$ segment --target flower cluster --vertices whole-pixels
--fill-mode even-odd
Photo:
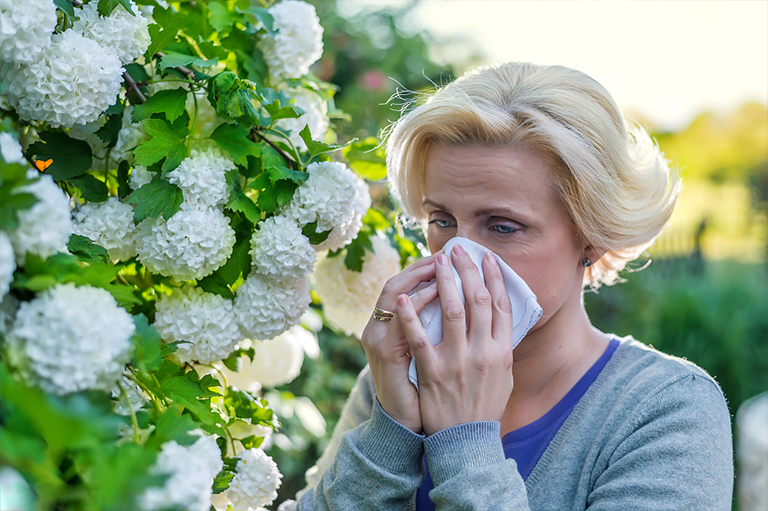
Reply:
[[[220,209],[210,208],[197,208],[192,205],[184,203],[178,212],[167,220],[162,217],[144,220],[140,225],[136,237],[136,245],[139,261],[153,272],[182,281],[197,279],[207,276],[224,264],[231,254],[235,241],[235,234],[229,219]]]
[[[19,265],[24,265],[25,253],[30,252],[45,258],[59,252],[65,252],[67,243],[73,231],[73,226],[71,221],[69,200],[49,175],[39,175],[34,169],[29,169],[26,176],[30,179],[39,176],[37,180],[18,189],[19,192],[34,194],[38,201],[30,208],[19,212],[19,226],[8,234],[16,255],[16,260]]]
[[[377,237],[371,237],[373,252],[367,251],[364,256],[362,272],[356,272],[346,268],[343,257],[323,257],[318,261],[314,276],[315,290],[323,299],[326,318],[339,328],[349,333],[360,336],[370,317],[378,296],[387,280],[400,272],[400,257],[398,251],[390,245],[387,240]]]
[[[10,240],[4,232],[0,231],[0,302],[8,291],[13,280],[13,275],[16,268],[16,263],[14,257],[13,248]]]
[[[168,476],[163,486],[150,488],[139,497],[141,508],[145,511],[157,511],[172,508],[178,508],[190,511],[209,511],[212,492],[212,485],[215,477],[223,467],[220,450],[212,436],[201,436],[194,444],[187,446],[180,445],[174,440],[164,443],[151,472],[155,474]]]
[[[260,40],[258,46],[262,53],[267,64],[272,81],[277,82],[286,78],[298,78],[308,73],[310,66],[321,57],[323,49],[322,37],[323,29],[319,22],[314,6],[302,1],[294,0],[285,0],[272,6],[269,11],[274,20],[273,26],[276,31],[274,35]]]
[[[50,44],[50,39],[57,21],[56,8],[52,0],[30,0],[23,2],[15,0],[0,0],[0,61],[28,63],[36,59],[40,52]]]
[[[49,45],[40,52],[36,59],[27,64],[7,62],[0,65],[0,78],[7,86],[7,95],[10,105],[15,108],[21,119],[43,121],[54,127],[68,127],[96,120],[102,112],[114,103],[120,88],[123,69],[115,50],[106,48],[70,29],[60,34],[54,34]]]
[[[136,5],[132,2],[130,3],[132,12],[128,12],[122,4],[118,5],[108,17],[100,16],[97,10],[98,2],[93,1],[84,5],[82,11],[78,13],[79,20],[74,22],[73,29],[82,35],[98,43],[103,47],[113,49],[123,65],[129,64],[145,52],[150,44],[150,38],[148,30],[148,20],[142,16]]]
[[[243,333],[253,339],[269,339],[285,331],[290,327],[299,323],[302,315],[307,309],[311,301],[310,290],[310,285],[306,277],[298,278],[292,277],[277,279],[252,272],[237,290],[234,305],[236,317]]]
[[[133,221],[133,207],[122,202],[116,197],[111,197],[104,203],[86,203],[73,212],[74,228],[74,233],[87,237],[97,244],[108,250],[111,259],[115,261],[125,261],[136,255],[135,236],[138,230]]]
[[[135,165],[132,169],[129,176],[129,185],[132,190],[137,190],[142,186],[152,181],[154,174],[145,167],[140,165]]]
[[[167,342],[187,341],[178,345],[176,355],[181,363],[195,361],[206,364],[226,358],[242,338],[235,316],[232,301],[215,294],[204,292],[201,288],[189,286],[183,289],[176,289],[171,296],[163,296],[157,303],[155,326]]]
[[[279,214],[262,222],[259,229],[253,235],[251,239],[251,253],[254,271],[261,274],[278,278],[293,277],[307,277],[312,271],[316,258],[316,254],[308,238],[302,234],[301,230],[294,221]]]
[[[0,132],[0,155],[6,164],[18,164],[27,165],[23,155],[21,146],[17,140],[10,133],[4,132]]]
[[[362,217],[370,206],[370,198],[366,184],[342,163],[334,162],[311,163],[307,168],[309,178],[299,186],[284,214],[293,219],[301,226],[315,222],[317,223],[316,232],[332,231],[328,240],[316,248],[317,250],[341,248],[350,242],[359,232]]]
[[[328,112],[328,106],[327,102],[318,92],[305,88],[284,88],[287,95],[295,100],[292,105],[299,108],[305,112],[298,118],[288,118],[279,120],[277,125],[290,133],[290,140],[297,147],[302,150],[306,150],[307,148],[305,143],[299,134],[304,127],[308,125],[313,140],[322,140],[329,127]]]
[[[270,505],[277,496],[277,490],[280,486],[282,475],[273,459],[260,449],[252,448],[242,452],[236,465],[236,473],[229,486],[222,494],[216,495],[212,501],[217,509],[223,510],[230,504],[235,511],[246,511],[261,506]]]
[[[7,338],[10,359],[44,390],[59,395],[90,389],[112,390],[122,374],[124,366],[128,359],[130,340],[135,328],[132,318],[125,310],[119,307],[110,293],[105,290],[88,286],[77,287],[73,284],[59,284],[41,293],[33,300],[22,303],[17,312],[13,327]]]
[[[233,162],[227,158],[223,157],[219,151],[214,149],[206,151],[191,151],[190,157],[183,160],[179,166],[168,174],[168,179],[172,184],[176,184],[183,191],[185,203],[202,208],[221,206],[228,200],[230,191],[226,181],[226,172],[235,168]]]
[[[317,344],[316,336],[299,325],[292,327],[283,333],[272,339],[255,343],[255,355],[253,361],[243,359],[243,366],[236,372],[223,368],[229,384],[244,390],[256,391],[262,387],[275,387],[291,382],[299,375],[303,361],[305,350],[305,345]]]

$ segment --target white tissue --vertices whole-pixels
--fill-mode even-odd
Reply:
[[[499,256],[495,256],[501,270],[512,308],[513,324],[512,340],[514,349],[522,339],[540,318],[543,312],[538,303],[535,295],[528,286]],[[438,298],[426,306],[418,316],[431,342],[435,347],[442,342],[442,314]],[[485,279],[481,262],[489,250],[473,241],[460,237],[454,237],[444,245],[442,250],[450,259],[453,247],[458,243],[464,249],[478,268],[481,278]],[[411,359],[408,375],[410,381],[418,388],[418,380],[415,359]],[[453,271],[456,284],[461,301],[465,303],[462,283],[458,272],[454,266]]]

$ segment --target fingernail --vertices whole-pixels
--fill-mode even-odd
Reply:
[[[499,266],[498,262],[495,255],[492,251],[489,251],[486,257],[488,257],[490,263],[494,266],[498,268]]]
[[[448,264],[448,259],[446,255],[442,253],[439,253],[437,259],[437,263],[442,266],[444,266]]]
[[[459,245],[458,244],[453,247],[453,252],[458,255],[462,255],[460,256],[466,255],[466,253],[464,249]]]

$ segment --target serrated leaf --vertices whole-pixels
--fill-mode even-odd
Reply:
[[[160,59],[160,68],[162,69],[173,68],[192,65],[200,67],[210,67],[218,64],[218,59],[216,58],[208,60],[205,60],[198,57],[180,53],[172,52],[168,52],[165,56]]]
[[[13,193],[13,189],[9,187],[0,187],[0,230],[11,231],[17,228],[19,223],[18,216],[18,212],[31,208],[38,200],[34,194],[28,193]]]
[[[250,156],[257,158],[261,156],[261,146],[255,143],[249,139],[249,130],[234,124],[220,124],[213,132],[210,137],[216,144],[231,155],[237,165],[248,166],[247,157]]]
[[[303,129],[299,133],[307,148],[307,150],[310,154],[310,160],[322,154],[342,149],[345,145],[327,144],[313,140],[309,127],[309,125],[305,125]]]
[[[236,473],[225,468],[216,476],[213,482],[212,489],[212,494],[217,494],[221,493],[227,489],[234,478]]]
[[[73,139],[64,133],[51,131],[40,133],[41,140],[30,145],[27,152],[28,156],[33,156],[38,160],[46,161],[50,159],[54,161],[46,168],[46,173],[52,176],[54,180],[58,182],[82,175],[89,170],[92,164],[92,152],[88,143],[80,140]]]
[[[152,182],[148,183],[131,193],[128,199],[128,203],[135,204],[134,211],[134,221],[137,224],[149,217],[154,218],[162,216],[167,220],[178,211],[183,201],[183,194],[180,188],[164,179],[160,178],[156,178]]]
[[[345,266],[352,271],[362,272],[363,264],[363,258],[366,251],[373,251],[372,244],[368,233],[362,230],[355,239],[346,247]]]
[[[82,198],[90,202],[104,202],[108,200],[109,196],[109,192],[106,184],[89,174],[86,174],[81,176],[69,179],[68,181],[80,189]]]
[[[216,294],[230,300],[235,298],[235,294],[224,279],[219,275],[214,273],[196,281],[197,285],[206,292]]]
[[[217,2],[212,2],[208,5],[209,17],[209,21],[211,25],[216,31],[221,32],[228,28],[233,26],[236,22],[240,20],[241,17],[230,11],[223,5]]]
[[[104,248],[94,243],[87,237],[76,234],[72,234],[68,242],[67,247],[70,252],[81,260],[87,263],[97,262],[108,263],[110,262],[108,251]]]
[[[127,12],[134,16],[136,15],[132,12],[131,0],[99,0],[97,11],[100,16],[108,17],[119,5],[123,6]]]
[[[169,407],[158,419],[153,433],[147,441],[146,446],[149,449],[157,449],[163,444],[172,440],[181,445],[192,445],[199,437],[188,434],[199,427],[190,414],[180,414],[178,407]]]
[[[187,89],[180,88],[176,89],[162,90],[149,97],[145,103],[135,106],[132,113],[132,121],[135,123],[147,119],[156,113],[163,113],[168,121],[173,122],[185,111],[188,93]]]
[[[202,398],[205,394],[199,384],[184,376],[174,376],[161,383],[160,388],[165,395],[176,403],[182,405],[194,414],[205,424],[215,424],[215,419],[208,404],[202,402],[197,398]]]
[[[198,43],[198,47],[203,55],[210,59],[216,58],[220,60],[223,60],[227,58],[229,52],[226,48],[218,44],[213,41],[203,41]]]
[[[132,359],[132,363],[142,371],[155,371],[160,368],[162,361],[162,352],[163,342],[160,334],[154,326],[149,324],[147,318],[143,314],[134,315],[133,318],[136,329],[132,339],[135,347]]]
[[[349,165],[357,174],[369,180],[374,181],[385,179],[387,174],[386,161],[386,156],[384,150],[377,139],[373,137],[369,137],[359,141],[355,141],[346,147],[343,152],[344,157],[349,161]]]
[[[235,168],[226,173],[226,179],[231,191],[228,202],[225,207],[233,211],[243,213],[250,223],[255,225],[259,222],[261,213],[256,205],[243,191],[240,185],[239,172]]]
[[[255,16],[257,20],[261,23],[268,32],[273,33],[275,32],[273,27],[274,19],[267,9],[252,6],[242,10],[246,12]]]
[[[234,73],[227,71],[216,76],[210,81],[208,99],[222,117],[231,119],[242,126],[248,128],[259,123],[259,116],[253,104],[255,85],[245,80],[239,79]]]
[[[230,257],[225,264],[212,273],[212,274],[198,282],[198,284],[206,280],[210,277],[217,277],[226,286],[230,286],[236,282],[243,274],[247,275],[251,265],[251,258],[249,253],[250,247],[250,236],[247,236],[236,243],[233,249]]]
[[[302,232],[309,240],[312,245],[317,245],[325,241],[328,237],[332,231],[332,229],[326,231],[318,232],[317,229],[317,222],[312,222],[302,227]]]
[[[177,167],[186,155],[185,136],[180,134],[169,122],[159,119],[146,119],[143,124],[145,131],[151,138],[139,145],[134,151],[134,159],[137,164],[148,166],[165,159],[162,168],[163,175]]]
[[[121,110],[118,114],[111,114],[107,116],[107,120],[104,125],[99,128],[95,133],[108,147],[113,147],[117,142],[120,130],[122,129],[122,125],[123,115]]]

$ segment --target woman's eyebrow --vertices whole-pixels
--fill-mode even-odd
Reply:
[[[449,208],[441,204],[436,202],[429,199],[425,199],[423,202],[423,206],[427,206],[429,205],[434,207],[437,209],[444,211],[449,211]]]

